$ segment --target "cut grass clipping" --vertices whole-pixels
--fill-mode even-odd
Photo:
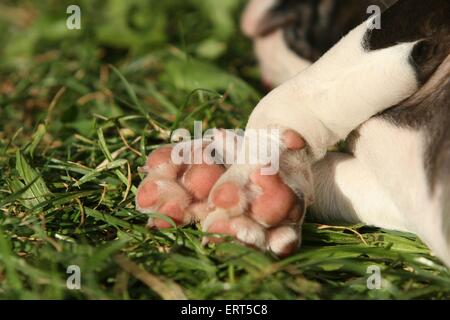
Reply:
[[[341,299],[450,299],[450,273],[414,235],[360,226],[342,227],[324,226],[307,223],[304,227],[303,246],[296,254],[283,260],[231,242],[205,247],[200,246],[202,235],[197,226],[156,231],[144,228],[148,216],[134,211],[134,193],[141,178],[136,167],[143,165],[146,155],[159,146],[169,142],[170,131],[179,127],[191,128],[195,120],[203,121],[203,128],[243,128],[251,109],[263,94],[249,41],[242,38],[237,29],[238,16],[243,4],[241,0],[204,1],[197,0],[139,1],[77,1],[82,11],[82,30],[65,29],[67,1],[6,1],[0,3],[0,21],[2,50],[0,54],[0,269],[0,298],[39,299]],[[71,290],[66,286],[71,266],[78,266],[81,274],[80,288]],[[380,269],[381,285],[380,289],[369,289],[367,282],[375,267]]]

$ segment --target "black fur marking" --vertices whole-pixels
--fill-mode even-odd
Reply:
[[[265,20],[265,24],[269,27],[266,31],[273,31],[274,27],[283,28],[285,39],[288,47],[299,55],[311,61],[317,60],[351,30],[369,17],[366,9],[371,5],[378,5],[382,11],[398,0],[281,0],[269,13]]]
[[[395,3],[390,9],[385,11],[381,17],[381,29],[368,30],[363,44],[366,50],[376,50],[390,47],[403,42],[409,42],[420,41],[415,47],[411,55],[410,61],[416,71],[418,80],[423,85],[447,56],[450,45],[450,0],[402,0]]]

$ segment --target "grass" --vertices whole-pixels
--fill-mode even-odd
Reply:
[[[236,24],[243,0],[183,0],[78,1],[82,11],[82,30],[66,30],[65,23],[67,6],[77,1],[7,1],[0,5],[0,115],[0,298],[7,299],[285,299],[450,299],[450,273],[414,235],[377,229],[359,225],[346,228],[322,226],[310,223],[305,224],[303,246],[296,254],[283,260],[231,242],[205,247],[200,246],[202,234],[197,226],[159,231],[148,230],[144,227],[147,217],[134,209],[134,193],[142,177],[137,170],[149,152],[168,142],[170,131],[178,127],[192,128],[194,120],[202,121],[204,129],[215,127],[235,128],[244,126],[251,109],[263,94],[250,43],[239,34]],[[367,267],[375,264],[382,270],[382,290],[369,290],[366,285]],[[81,271],[81,290],[67,290],[67,267],[78,264]]]

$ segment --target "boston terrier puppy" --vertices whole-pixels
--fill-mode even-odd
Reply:
[[[278,86],[260,101],[250,116],[240,150],[245,154],[251,153],[247,131],[275,129],[282,134],[270,137],[279,150],[279,170],[274,174],[263,174],[264,165],[251,163],[236,163],[227,168],[215,163],[183,164],[173,162],[173,146],[158,149],[149,156],[145,169],[148,175],[138,188],[136,199],[137,208],[143,212],[157,211],[166,215],[179,225],[200,221],[205,232],[230,234],[243,243],[283,256],[294,252],[301,242],[301,228],[307,207],[311,207],[311,218],[324,223],[363,223],[385,228],[414,232],[449,266],[450,258],[450,2],[445,0],[351,1],[327,0],[313,1],[252,0],[244,13],[242,23],[243,32],[253,38],[265,81]],[[365,14],[361,2],[377,5],[386,9],[380,16],[376,15],[359,24]],[[348,151],[344,153],[326,152],[340,140],[347,140]],[[151,219],[149,225],[161,228],[171,226],[164,219]],[[381,28],[375,28],[375,19],[381,19]]]

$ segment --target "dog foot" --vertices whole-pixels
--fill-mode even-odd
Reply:
[[[281,140],[278,171],[268,174],[269,166],[242,164],[236,164],[230,167],[220,178],[212,189],[208,201],[211,211],[202,223],[204,232],[229,234],[245,244],[265,250],[269,250],[279,256],[289,255],[301,244],[301,227],[307,206],[312,203],[312,177],[305,142],[299,134],[292,130],[284,130]],[[206,243],[211,239],[205,239]]]
[[[281,155],[280,171],[266,176],[262,167],[257,165],[233,165],[227,170],[223,164],[178,164],[172,161],[173,146],[159,148],[150,154],[143,169],[148,174],[137,189],[136,206],[141,213],[158,212],[172,219],[178,227],[195,222],[200,222],[204,231],[213,234],[222,234],[231,236],[247,245],[270,251],[277,255],[282,256],[290,254],[301,244],[301,229],[306,207],[312,202],[311,197],[312,192],[305,192],[312,184],[309,166],[305,166],[304,155],[305,142],[296,132],[288,130],[283,135],[284,150]],[[171,227],[170,223],[164,219],[150,218],[148,227],[163,228]],[[212,235],[204,238],[203,243],[223,241],[223,237],[219,238]]]
[[[174,163],[172,160],[172,154],[173,146],[161,147],[150,154],[145,165],[142,169],[147,175],[138,188],[136,196],[136,206],[138,210],[144,213],[153,212],[158,212],[167,216],[173,220],[177,226],[181,226],[204,219],[207,211],[207,206],[206,201],[212,188],[215,183],[225,171],[225,167],[218,164],[208,164],[204,163],[191,165]],[[149,218],[148,227],[168,228],[172,225],[166,220],[154,218]]]

